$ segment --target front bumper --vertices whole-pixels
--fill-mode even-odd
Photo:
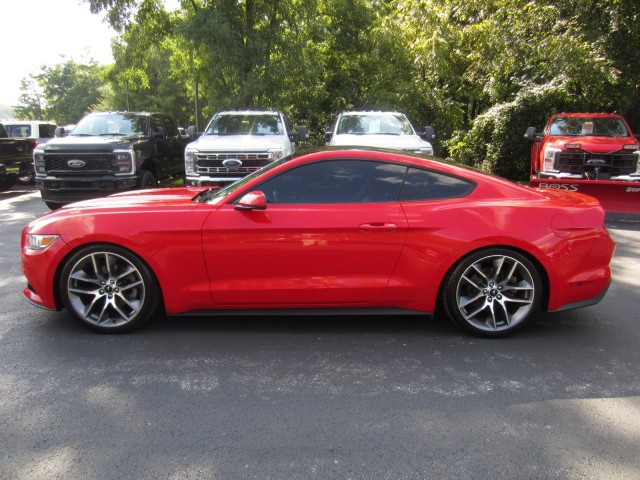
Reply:
[[[243,178],[239,176],[237,177],[215,177],[203,176],[185,176],[185,186],[225,186]]]
[[[117,177],[111,176],[71,177],[54,177],[48,176],[44,178],[36,178],[36,186],[40,191],[43,200],[48,202],[65,204],[97,197],[106,196],[114,193],[131,190],[138,188],[138,180],[136,176]]]

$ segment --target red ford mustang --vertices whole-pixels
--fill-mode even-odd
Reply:
[[[34,221],[24,229],[22,239],[23,271],[29,283],[23,292],[27,299],[46,310],[66,308],[81,324],[106,333],[135,329],[161,308],[169,315],[186,314],[276,313],[285,309],[321,313],[380,314],[430,314],[441,308],[456,325],[481,336],[501,336],[521,326],[538,309],[558,311],[595,304],[603,297],[611,280],[610,263],[615,246],[604,227],[604,213],[596,199],[575,193],[536,190],[449,164],[393,152],[345,149],[316,151],[284,158],[222,190],[179,188],[140,191],[72,204]]]

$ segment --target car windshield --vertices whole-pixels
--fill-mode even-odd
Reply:
[[[401,114],[381,113],[371,113],[369,114],[348,114],[341,116],[337,129],[337,134],[374,135],[414,135],[415,133],[405,116]]]
[[[79,136],[119,135],[126,136],[145,135],[148,130],[148,117],[139,115],[129,114],[124,113],[121,114],[89,115],[81,120],[72,131],[73,136]]]
[[[279,114],[253,114],[231,113],[229,114],[221,114],[214,117],[205,131],[205,135],[257,135],[261,136],[268,135],[283,135],[284,129]]]
[[[216,204],[225,197],[244,185],[257,176],[293,158],[293,155],[289,155],[270,163],[258,170],[244,177],[222,189],[210,189],[200,193],[193,200],[200,203]]]
[[[616,117],[593,118],[583,117],[560,117],[553,120],[550,128],[549,135],[554,136],[578,136],[576,137],[591,136],[620,137],[628,137],[630,134],[623,121]]]

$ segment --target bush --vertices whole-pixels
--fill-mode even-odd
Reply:
[[[559,112],[570,111],[580,103],[569,95],[561,78],[547,84],[539,86],[532,85],[523,87],[513,101],[496,105],[474,120],[471,130],[467,132],[456,131],[445,144],[450,157],[464,164],[516,181],[529,180],[531,143],[522,137],[529,126],[535,126],[539,130],[543,127],[551,114]]]

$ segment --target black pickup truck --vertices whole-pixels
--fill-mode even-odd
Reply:
[[[141,112],[99,112],[86,115],[68,135],[54,139],[36,148],[33,153],[36,176],[36,185],[48,207],[54,209],[68,203],[103,196],[122,191],[157,187],[158,183],[173,178],[182,178],[184,174],[184,151],[187,141],[180,133],[172,117],[164,114]]]
[[[0,191],[8,190],[15,184],[21,174],[33,172],[32,159],[32,153],[38,142],[31,138],[12,138],[8,135],[4,125],[0,124]]]

